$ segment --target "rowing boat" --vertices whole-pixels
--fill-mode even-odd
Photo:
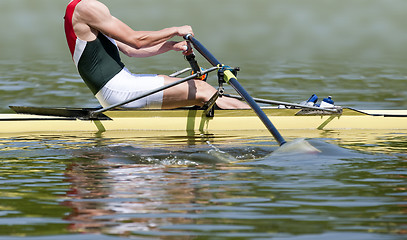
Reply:
[[[11,114],[0,114],[0,134],[42,133],[81,132],[94,132],[99,133],[117,131],[175,131],[199,133],[206,134],[217,131],[251,131],[271,133],[280,146],[283,146],[286,142],[277,129],[284,130],[319,130],[360,129],[381,130],[385,129],[402,130],[407,130],[407,110],[358,110],[333,106],[328,108],[309,106],[252,98],[237,80],[236,74],[239,69],[223,65],[197,40],[190,34],[183,37],[191,43],[214,67],[201,71],[192,53],[188,59],[194,74],[167,85],[154,89],[134,98],[103,108],[88,109],[74,108],[46,108],[14,106],[10,107],[17,113]],[[204,75],[217,69],[219,87],[218,92],[201,108],[192,107],[169,110],[151,110],[120,108],[128,103]],[[240,94],[239,98],[247,103],[251,109],[216,109],[215,100],[223,94],[223,83],[228,83]],[[285,106],[283,108],[275,107],[260,107],[256,102]],[[180,74],[186,71],[180,71],[175,74]]]
[[[97,132],[120,131],[189,131],[207,133],[219,131],[268,131],[253,111],[249,109],[229,110],[215,110],[213,115],[208,116],[204,110],[192,108],[186,108],[170,110],[154,110],[132,109],[127,108],[110,110],[94,118],[88,118],[81,113],[90,111],[93,109],[54,108],[18,107],[11,107],[18,113],[10,114],[0,114],[0,133],[41,133],[74,132]],[[407,110],[358,110],[350,108],[344,108],[335,113],[313,110],[265,107],[261,108],[279,130],[333,130],[358,129],[381,130],[385,129],[402,130],[407,130]]]

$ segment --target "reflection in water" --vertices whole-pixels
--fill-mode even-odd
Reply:
[[[269,155],[276,147],[275,143],[264,137],[248,138],[230,138],[197,136],[194,142],[190,136],[167,138],[162,142],[144,137],[116,137],[112,134],[74,136],[70,135],[32,136],[0,139],[0,166],[1,212],[0,218],[1,234],[16,232],[32,235],[42,234],[47,235],[71,233],[93,233],[98,240],[98,234],[107,235],[158,237],[162,239],[189,239],[193,237],[256,238],[274,238],[307,235],[324,238],[328,232],[337,234],[336,239],[357,233],[361,238],[378,239],[395,234],[406,234],[403,226],[406,212],[406,176],[405,172],[406,154],[395,149],[389,154],[383,154],[381,143],[386,142],[405,149],[404,138],[400,135],[383,134],[372,139],[359,138],[360,143],[370,143],[367,147],[350,140],[356,138],[349,133],[339,132],[322,132],[323,136],[312,136],[309,142],[320,150],[320,154],[306,155]],[[225,162],[218,157],[226,153],[230,162]],[[293,134],[286,131],[287,140],[291,141]]]
[[[103,139],[97,139],[97,146],[78,149],[70,152],[75,156],[73,162],[67,164],[65,175],[70,187],[62,204],[70,208],[70,213],[63,218],[69,222],[69,231],[76,233],[98,233],[125,236],[158,236],[162,239],[188,239],[199,236],[214,236],[219,234],[224,236],[281,237],[297,233],[324,236],[324,231],[346,231],[340,236],[345,236],[347,231],[356,231],[360,233],[369,232],[369,239],[383,239],[381,233],[394,233],[403,234],[403,226],[397,219],[402,219],[406,211],[406,200],[402,194],[405,190],[405,153],[395,157],[386,155],[361,151],[352,144],[347,145],[351,150],[316,139],[309,142],[321,150],[320,154],[298,156],[292,155],[267,155],[276,147],[272,144],[256,139],[243,145],[223,144],[217,146],[236,160],[230,163],[218,163],[199,161],[190,156],[195,151],[202,155],[208,155],[212,147],[163,146],[162,148],[126,143],[107,144]]]
[[[169,166],[161,164],[117,164],[117,159],[110,159],[102,153],[85,152],[86,157],[69,165],[66,174],[68,180],[71,184],[71,189],[67,194],[68,199],[63,204],[72,208],[72,211],[65,219],[71,222],[69,229],[74,232],[95,233],[103,232],[104,233],[125,235],[130,233],[151,234],[155,231],[158,235],[161,228],[167,225],[193,225],[199,222],[199,218],[190,217],[201,212],[193,209],[195,205],[206,205],[213,196],[210,192],[205,193],[201,190],[205,187],[197,183],[203,179],[200,175],[205,171],[198,168],[190,168],[184,165],[177,167],[173,165]],[[141,156],[131,157],[136,162],[140,160]],[[130,157],[124,161],[131,161]]]
[[[379,239],[396,234],[405,235],[406,197],[406,134],[402,132],[360,131],[318,131],[305,130],[282,132],[289,142],[301,136],[309,136],[308,141],[322,153],[308,155],[288,154],[270,155],[277,147],[270,136],[247,137],[222,134],[200,134],[175,132],[151,137],[152,133],[132,132],[109,132],[97,134],[35,135],[0,138],[0,174],[1,204],[0,227],[5,226],[5,222],[13,222],[8,228],[0,228],[0,234],[18,232],[33,236],[39,232],[45,235],[72,233],[96,234],[92,239],[107,235],[157,237],[161,239],[185,239],[223,236],[227,238],[283,238],[289,236],[308,235],[324,239],[328,231],[341,237],[327,236],[336,239],[359,234],[360,238]],[[42,225],[50,229],[44,232]]]
[[[163,173],[164,167],[145,166],[129,167],[124,166],[110,169],[106,166],[105,168],[96,165],[82,165],[76,164],[71,166],[67,173],[68,178],[72,185],[72,189],[66,195],[71,199],[63,204],[70,207],[74,210],[66,219],[72,222],[69,229],[75,232],[104,232],[108,233],[123,234],[134,231],[149,231],[154,229],[159,223],[147,218],[138,217],[133,220],[130,214],[139,215],[151,211],[155,211],[164,203],[160,199],[153,197],[163,191],[153,192],[152,190],[157,182],[163,184],[159,178]]]

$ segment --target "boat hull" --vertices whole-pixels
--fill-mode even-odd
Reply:
[[[15,114],[0,114],[0,133],[7,133],[84,132],[130,131],[191,131],[198,132],[225,131],[268,131],[252,110],[215,110],[215,117],[207,117],[203,110],[185,109],[175,110],[115,110],[104,113],[110,120],[83,120],[71,117],[63,117]],[[407,110],[392,110],[382,111],[378,110],[364,111],[358,111],[351,109],[343,109],[342,114],[315,114],[311,113],[301,114],[299,109],[263,109],[278,130],[328,130],[351,129],[368,129],[372,130],[393,129],[407,129]]]

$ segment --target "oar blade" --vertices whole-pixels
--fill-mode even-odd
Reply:
[[[62,117],[75,118],[84,120],[88,119],[109,120],[110,120],[110,118],[103,114],[99,114],[94,118],[90,118],[90,112],[96,109],[88,108],[53,108],[39,107],[17,106],[9,106],[12,110],[19,114],[39,115],[46,116],[53,116]]]
[[[289,155],[296,154],[300,154],[298,155],[305,154],[317,154],[322,152],[310,144],[307,140],[303,139],[295,139],[295,140],[284,144],[272,153],[272,155],[280,155],[291,154]]]

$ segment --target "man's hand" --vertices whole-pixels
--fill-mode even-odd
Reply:
[[[192,34],[190,35],[194,36],[193,31],[191,26],[186,25],[184,26],[178,27],[177,32],[178,30],[178,34],[177,35],[182,37],[188,34]]]
[[[182,51],[183,56],[184,55],[188,55],[192,53],[193,51],[191,46],[189,42],[185,41],[180,41],[182,42],[176,42],[173,46],[173,50],[176,51]]]

